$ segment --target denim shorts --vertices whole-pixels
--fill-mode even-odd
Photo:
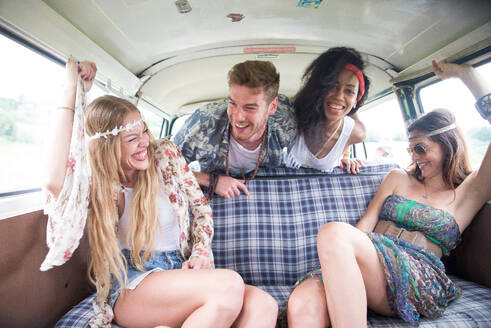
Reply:
[[[131,290],[135,289],[142,280],[148,275],[153,272],[177,269],[181,269],[183,261],[183,259],[179,250],[160,252],[155,252],[143,266],[146,271],[143,272],[137,269],[133,264],[129,250],[123,248],[122,252],[128,264],[127,277],[127,284],[126,288]],[[121,288],[117,280],[113,276],[111,290],[109,294],[109,305],[113,308],[116,301],[121,291]]]

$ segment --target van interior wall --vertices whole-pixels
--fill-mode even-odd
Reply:
[[[487,203],[477,214],[472,222],[464,232],[461,237],[461,243],[451,254],[448,258],[444,259],[445,266],[448,272],[455,274],[463,278],[486,286],[491,288],[491,204]]]
[[[41,210],[7,219],[0,220],[0,327],[53,327],[57,320],[72,307],[91,293],[87,277],[88,255],[88,239],[85,235],[71,259],[64,265],[42,273],[39,269],[41,264],[47,252],[46,239],[46,229],[47,217]]]

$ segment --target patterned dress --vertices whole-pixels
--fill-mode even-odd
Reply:
[[[376,233],[367,233],[368,237],[372,240],[382,264],[387,283],[387,294],[389,303],[394,313],[398,314],[402,319],[417,327],[420,315],[431,318],[441,316],[449,302],[459,297],[462,290],[452,282],[446,275],[444,266],[440,259],[430,251],[398,238]],[[396,225],[410,231],[419,231],[432,241],[441,247],[444,255],[448,255],[451,250],[455,248],[459,240],[460,234],[459,228],[455,220],[448,212],[410,200],[398,195],[390,195],[385,199],[379,218],[381,220],[393,221]]]

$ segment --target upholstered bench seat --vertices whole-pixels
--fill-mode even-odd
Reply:
[[[490,307],[491,305],[491,293],[490,289],[481,285],[468,281],[463,280],[455,276],[450,276],[463,290],[463,295],[457,300],[451,303],[441,318],[435,319],[430,319],[422,318],[420,322],[420,327],[427,328],[443,327],[448,328],[477,327],[491,327]],[[92,313],[92,301],[95,294],[80,303],[69,312],[57,323],[56,328],[83,327],[88,327],[87,321]],[[369,311],[368,320],[368,327],[409,327],[410,325],[397,318],[390,318],[378,315]],[[290,286],[258,286],[272,295],[280,302],[284,304],[289,294]],[[120,327],[114,324],[113,327]]]
[[[395,166],[390,164],[368,165],[357,175],[346,175],[343,170],[337,169],[332,174],[322,174],[317,171],[304,169],[298,171],[288,169],[260,170],[256,178],[246,183],[250,196],[241,195],[229,200],[216,196],[211,201],[213,212],[215,231],[213,246],[216,267],[232,269],[240,273],[246,283],[257,286],[270,293],[278,302],[281,311],[285,308],[288,296],[293,284],[307,272],[319,265],[316,249],[316,236],[320,227],[327,222],[340,221],[355,225],[362,216],[384,177]],[[420,327],[482,327],[491,326],[491,288],[453,276],[456,283],[463,288],[463,296],[452,303],[440,319],[422,319]],[[91,297],[78,305],[57,323],[57,327],[86,327],[91,314]],[[402,327],[407,326],[401,319],[382,317],[370,312],[368,318],[369,327]]]

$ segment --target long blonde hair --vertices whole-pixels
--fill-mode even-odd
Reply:
[[[126,282],[126,261],[119,248],[118,243],[117,230],[119,217],[117,207],[119,187],[125,178],[121,164],[121,139],[119,134],[90,140],[88,147],[91,169],[91,177],[88,227],[90,244],[89,280],[96,286],[98,301],[103,302],[108,296],[111,286],[111,275],[112,273],[122,287]],[[137,172],[137,177],[130,204],[130,221],[127,242],[131,249],[131,255],[132,261],[138,269],[144,271],[142,264],[151,254],[155,231],[158,227],[158,218],[155,199],[158,189],[158,177],[154,161],[155,141],[148,130],[150,138],[150,144],[147,151],[149,164],[148,168]],[[88,135],[93,135],[97,132],[104,132],[123,125],[127,114],[139,111],[133,104],[123,99],[112,96],[103,96],[93,101],[86,110],[86,127]]]

